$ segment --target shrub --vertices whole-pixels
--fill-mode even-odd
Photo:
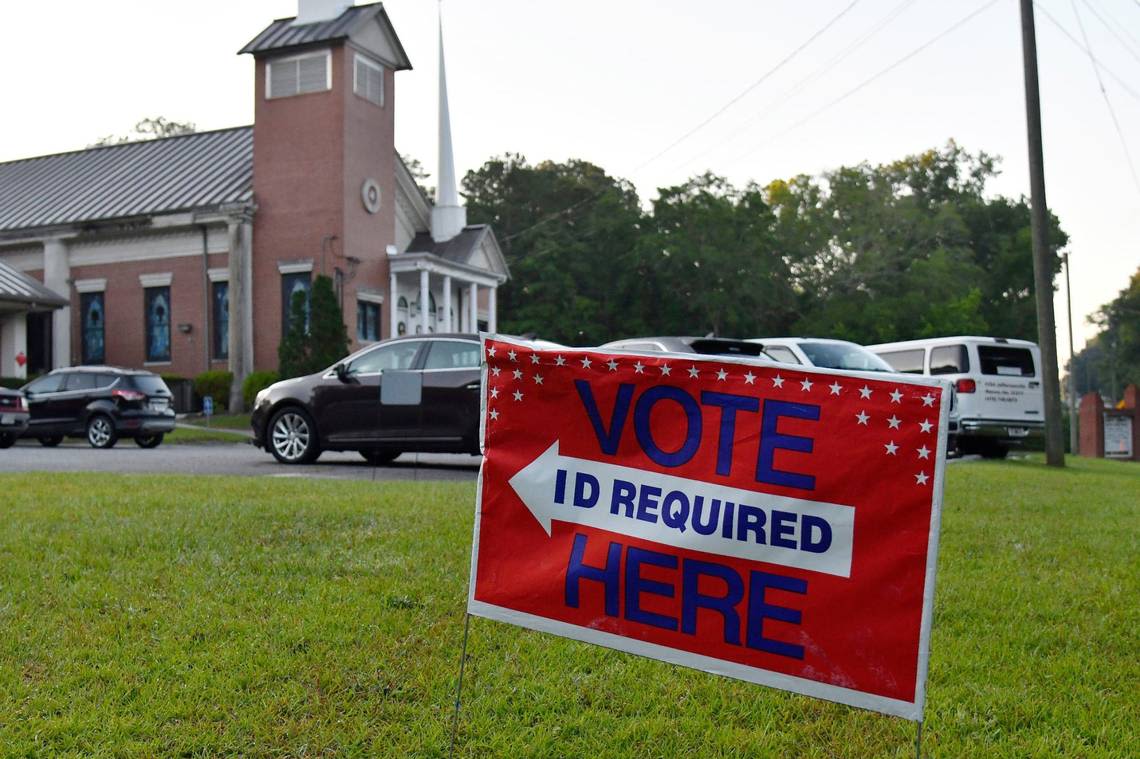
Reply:
[[[24,379],[12,377],[0,377],[0,387],[11,389],[18,389],[32,380],[35,377],[29,376],[28,378]]]
[[[212,370],[201,373],[194,378],[194,391],[198,397],[212,396],[214,400],[214,408],[218,410],[224,410],[228,408],[233,375],[230,371],[218,370]]]
[[[253,371],[245,379],[242,386],[242,394],[246,409],[252,409],[257,393],[280,379],[276,372],[268,371]]]
[[[313,282],[309,298],[302,292],[295,293],[291,302],[289,322],[278,349],[279,371],[282,377],[304,376],[323,370],[348,354],[349,339],[340,306],[336,298],[332,280],[324,275],[318,275]]]

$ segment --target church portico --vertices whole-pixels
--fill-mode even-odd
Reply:
[[[440,332],[476,332],[481,329],[497,331],[497,287],[507,280],[505,273],[486,268],[475,267],[444,259],[432,253],[410,252],[389,256],[390,285],[390,323],[395,325],[394,336]]]

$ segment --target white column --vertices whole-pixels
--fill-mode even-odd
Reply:
[[[243,298],[244,302],[242,327],[243,325],[244,360],[247,371],[252,371],[256,368],[254,346],[253,271],[253,236],[252,209],[248,208],[239,226],[239,241],[243,254],[244,281],[243,286]]]
[[[17,356],[22,353],[27,357],[26,313],[16,312],[0,320],[0,376],[24,379],[27,375],[26,370],[26,362],[22,365],[17,362]]]
[[[455,332],[455,327],[453,323],[451,314],[452,298],[452,282],[450,276],[444,276],[443,281],[443,288],[444,332]]]
[[[227,220],[228,267],[228,315],[230,327],[228,341],[228,368],[233,373],[229,409],[230,413],[239,413],[245,410],[241,389],[246,376],[254,370],[252,275],[252,225],[247,215],[238,213]]]
[[[488,311],[489,315],[488,326],[489,333],[497,333],[497,287],[494,286],[489,289],[488,296]]]
[[[429,273],[427,269],[420,269],[420,304],[421,332],[426,335],[429,331],[429,315],[430,311],[429,296]]]
[[[390,315],[388,338],[398,337],[398,301],[397,276],[395,272],[391,272],[390,277],[389,309]]]
[[[478,283],[472,282],[469,286],[470,314],[469,318],[470,322],[469,331],[474,333],[478,333]]]
[[[70,302],[71,298],[70,287],[70,272],[69,253],[66,240],[57,238],[45,240],[43,253],[44,261],[43,269],[45,286]],[[71,310],[69,305],[53,312],[52,321],[53,338],[52,343],[52,369],[71,366]]]

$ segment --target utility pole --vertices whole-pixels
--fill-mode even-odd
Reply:
[[[1052,283],[1053,271],[1049,257],[1048,234],[1048,215],[1045,193],[1040,107],[1033,0],[1020,0],[1024,76],[1025,84],[1031,194],[1031,229],[1039,347],[1042,360],[1042,384],[1044,393],[1046,462],[1048,466],[1064,467],[1063,441]]]
[[[1066,251],[1063,255],[1065,271],[1066,292],[1068,325],[1068,333],[1070,348],[1070,357],[1068,390],[1069,398],[1070,454],[1077,455],[1079,446],[1079,438],[1075,370],[1076,369],[1071,300],[1070,268],[1069,255]]]

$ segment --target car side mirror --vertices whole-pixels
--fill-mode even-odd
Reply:
[[[343,383],[348,383],[352,381],[347,367],[342,363],[338,363],[333,368],[338,380]]]

